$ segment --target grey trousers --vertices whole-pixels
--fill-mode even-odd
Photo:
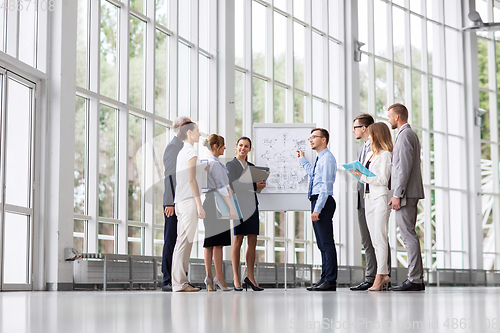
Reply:
[[[408,281],[415,283],[423,283],[423,267],[420,244],[419,238],[415,230],[417,215],[417,207],[419,199],[411,198],[407,198],[407,204],[396,211],[396,219],[400,230],[401,236],[407,251],[408,269]]]
[[[377,264],[374,247],[373,246],[368,228],[365,215],[365,211],[364,207],[358,207],[358,221],[360,232],[362,244],[365,251],[366,271],[365,277],[365,281],[373,283],[376,275],[377,269]],[[388,275],[391,276],[391,256],[390,245],[389,247],[387,267],[388,265]]]

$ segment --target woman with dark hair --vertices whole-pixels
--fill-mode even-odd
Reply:
[[[245,284],[250,286],[255,291],[261,291],[263,288],[258,287],[254,274],[257,237],[259,233],[259,218],[258,203],[256,190],[265,188],[266,184],[264,181],[256,183],[252,183],[251,179],[245,180],[240,178],[249,167],[254,165],[248,161],[248,154],[251,150],[251,140],[247,137],[241,137],[237,142],[236,146],[237,152],[235,158],[226,164],[229,174],[229,179],[231,187],[236,194],[242,212],[243,218],[238,221],[234,220],[235,225],[234,230],[234,242],[232,252],[232,260],[234,283],[234,290],[239,291],[243,290],[240,283],[239,269],[240,259],[240,252],[244,236],[247,235],[248,245],[246,255],[247,276],[244,280]],[[251,177],[249,172],[244,174]]]
[[[205,212],[201,203],[199,182],[197,179],[198,156],[197,151],[194,147],[194,143],[199,142],[200,134],[198,127],[194,122],[186,121],[181,125],[178,136],[179,139],[184,141],[184,146],[180,151],[177,158],[176,173],[177,171],[175,197],[175,212],[178,218],[177,237],[173,255],[172,272],[172,285],[173,291],[180,292],[191,292],[198,291],[201,289],[190,285],[186,273],[188,271],[189,259],[199,219],[205,219]]]
[[[230,291],[225,282],[222,268],[223,258],[223,246],[227,246],[231,245],[230,230],[230,219],[217,219],[217,210],[215,202],[215,192],[218,192],[222,197],[230,210],[230,217],[233,219],[237,218],[237,214],[230,200],[233,194],[229,184],[228,172],[225,166],[219,161],[218,157],[224,154],[225,146],[224,138],[216,134],[211,134],[208,139],[204,140],[203,145],[208,148],[211,153],[208,158],[209,161],[207,185],[209,189],[206,195],[203,207],[206,213],[204,221],[205,230],[204,251],[204,258],[206,273],[205,284],[208,291],[216,291],[217,286],[224,291]],[[212,256],[215,265],[216,275],[214,279],[212,272]]]
[[[362,174],[357,170],[350,170],[351,174],[360,177],[361,181],[365,183],[365,215],[370,236],[374,247],[377,264],[377,273],[372,287],[367,290],[372,291],[379,291],[390,282],[387,263],[389,250],[388,241],[388,222],[391,211],[388,202],[388,186],[391,174],[391,166],[393,145],[390,131],[388,126],[382,122],[377,122],[368,127],[369,136],[371,143],[371,150],[366,156],[364,161],[365,167],[374,173],[375,177],[368,177]]]

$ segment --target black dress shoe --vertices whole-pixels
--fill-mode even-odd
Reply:
[[[367,281],[363,281],[358,285],[350,288],[351,291],[365,291],[369,288],[373,286],[373,282],[371,283]]]
[[[247,276],[244,280],[245,286],[246,291],[249,285],[251,287],[253,291],[262,291],[265,289],[253,284]]]
[[[421,285],[422,289],[420,290],[425,291],[425,285],[423,282]]]
[[[336,283],[332,283],[328,281],[325,281],[320,284],[320,285],[314,287],[309,291],[336,291]]]
[[[172,292],[172,285],[170,284],[166,284],[168,285],[163,285],[161,289],[162,291],[167,292]]]
[[[321,280],[317,282],[310,286],[306,288],[306,290],[311,291],[312,291],[312,288],[319,286],[323,281]]]
[[[390,288],[391,291],[421,291],[422,289],[422,284],[420,283],[413,283],[408,280],[406,280],[399,286],[398,286]]]
[[[236,286],[233,279],[234,291],[243,291],[243,288],[241,287],[236,287]]]

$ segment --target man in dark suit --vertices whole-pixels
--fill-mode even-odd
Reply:
[[[417,215],[417,209],[418,201],[424,198],[424,192],[421,171],[421,162],[420,158],[421,148],[419,138],[408,123],[408,110],[404,105],[397,103],[392,105],[388,109],[388,118],[392,129],[398,129],[398,133],[395,140],[392,159],[391,182],[391,189],[394,191],[393,196],[389,203],[396,212],[396,218],[404,244],[407,250],[408,264],[408,279],[399,286],[390,289],[394,291],[419,291],[425,289],[423,282],[423,268],[419,238],[415,230]]]
[[[175,213],[174,203],[176,182],[176,167],[178,154],[184,145],[183,141],[177,138],[177,134],[181,125],[190,119],[186,117],[179,117],[175,119],[172,129],[176,134],[166,148],[163,156],[164,170],[164,191],[163,202],[165,223],[164,226],[164,243],[162,259],[162,271],[163,275],[162,290],[168,292],[172,291],[171,277],[172,263],[172,258],[177,236],[177,217]]]
[[[377,269],[377,264],[374,250],[365,217],[364,190],[364,185],[357,181],[357,201],[358,221],[362,244],[365,251],[366,271],[365,280],[358,285],[350,288],[353,291],[362,291],[366,290],[372,286],[374,281]],[[370,142],[367,127],[375,122],[372,116],[368,114],[362,114],[354,118],[353,123],[353,132],[357,140],[363,140],[364,144],[357,150],[357,158],[359,162],[363,164],[364,160],[370,149]]]

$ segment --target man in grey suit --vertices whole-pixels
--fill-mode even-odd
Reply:
[[[419,291],[425,289],[423,282],[423,268],[419,238],[415,230],[417,215],[417,209],[418,201],[424,198],[424,192],[421,171],[421,161],[420,156],[421,146],[417,134],[413,131],[408,123],[408,110],[404,105],[397,103],[392,105],[388,109],[388,118],[392,129],[398,129],[398,133],[395,140],[392,159],[391,182],[391,189],[394,191],[393,196],[389,203],[396,212],[396,218],[401,234],[404,243],[407,250],[408,266],[408,279],[399,286],[390,289],[394,291]]]
[[[374,249],[367,225],[365,215],[364,192],[364,184],[357,182],[357,201],[358,221],[362,244],[365,251],[366,272],[365,276],[365,280],[358,285],[350,288],[353,291],[365,291],[373,285],[377,269],[377,263]],[[370,142],[367,127],[374,123],[373,117],[369,114],[363,113],[354,118],[353,123],[353,132],[357,140],[363,140],[364,144],[357,150],[357,158],[359,162],[363,164],[364,160],[370,149]],[[390,277],[391,260],[389,251],[388,261],[389,273]]]

